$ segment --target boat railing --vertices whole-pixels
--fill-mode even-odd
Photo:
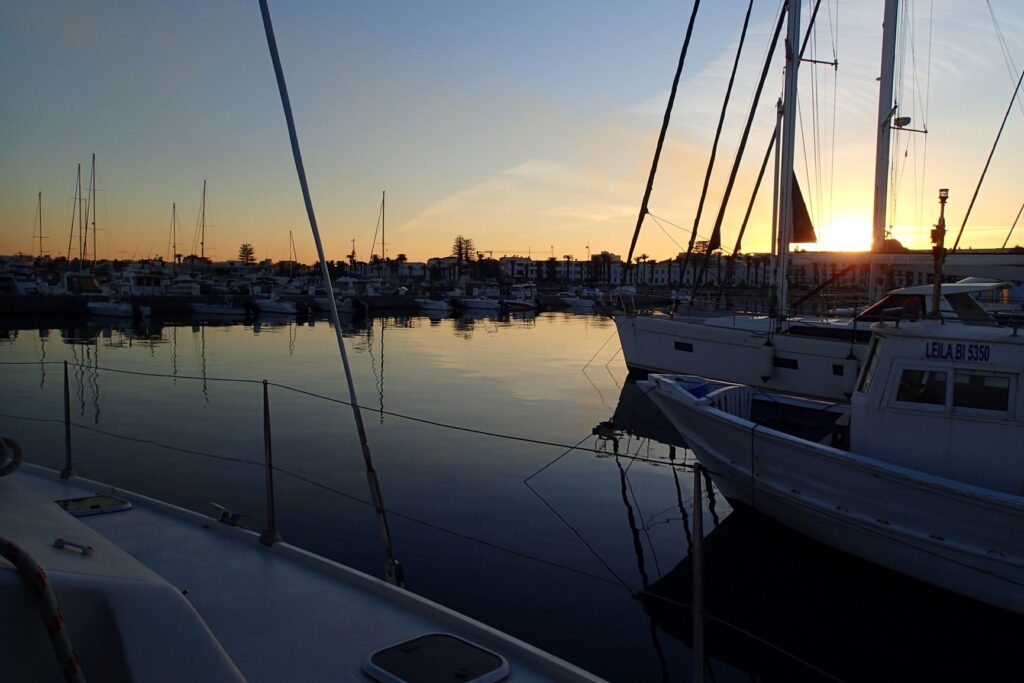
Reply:
[[[714,390],[708,393],[706,397],[711,405],[722,411],[745,420],[750,420],[754,390],[748,385],[729,385]]]
[[[354,503],[375,507],[376,503],[275,463],[273,449],[274,443],[271,425],[271,389],[296,393],[309,398],[349,406],[346,400],[262,379],[198,376],[149,372],[105,367],[92,364],[45,360],[36,362],[0,362],[4,366],[63,366],[63,420],[3,414],[3,418],[55,423],[63,425],[64,463],[59,475],[63,479],[78,478],[77,464],[73,448],[73,432],[82,430],[143,445],[260,469],[264,480],[263,491],[265,518],[260,525],[259,542],[269,546],[283,540],[278,528],[275,488],[275,475],[283,475]],[[255,385],[261,396],[263,451],[261,460],[189,448],[144,437],[127,435],[72,421],[71,368],[80,368],[88,372],[122,374],[162,380],[202,380],[205,393],[207,382],[228,382]],[[492,539],[482,538],[384,506],[381,498],[379,511],[409,522],[524,559],[555,567],[602,582],[620,585],[621,581],[501,544]],[[530,477],[535,476],[569,452],[591,453],[601,458],[609,456],[606,449],[584,445],[582,440],[574,444],[559,443],[520,435],[499,433],[380,409],[379,413],[449,429],[545,447],[554,447],[564,451],[555,460],[541,468]],[[702,493],[697,479],[708,481],[708,470],[694,461],[676,458],[673,449],[666,460],[616,450],[616,458],[639,462],[650,462],[690,472],[695,480],[693,500],[694,538],[704,533],[696,508],[706,508],[714,513],[714,494],[710,487]],[[643,594],[678,608],[691,611],[695,620],[713,622],[762,644],[827,679],[837,680],[801,657],[706,610],[638,587],[629,587],[636,594]],[[714,391],[717,405],[727,411],[742,414],[744,400],[751,400],[731,386]],[[218,513],[215,517],[220,523],[244,527],[251,516],[216,505]],[[703,564],[695,543],[693,561]],[[361,406],[364,411],[378,412],[373,406]],[[94,378],[83,381],[95,384]]]

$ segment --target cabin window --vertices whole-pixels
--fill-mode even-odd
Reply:
[[[947,372],[939,371],[915,369],[905,369],[902,373],[897,391],[896,400],[903,402],[936,405],[944,405],[946,401],[946,394]]]
[[[958,371],[954,374],[953,403],[954,407],[1003,412],[1008,412],[1010,399],[1011,379],[1009,375],[976,372]]]
[[[798,361],[794,359],[779,357],[773,357],[773,366],[775,367],[798,370]]]
[[[924,297],[920,295],[898,294],[889,294],[857,316],[857,320],[868,322],[904,319],[916,320],[922,317],[926,310]]]
[[[675,341],[674,343],[674,347],[676,350],[688,352],[693,352],[693,345],[687,342]]]
[[[872,341],[865,363],[858,390],[862,393],[866,393],[869,388],[878,363],[879,351],[882,342],[879,338]]]

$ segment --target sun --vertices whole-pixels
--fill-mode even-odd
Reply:
[[[814,243],[800,244],[801,248],[810,251],[866,251],[870,249],[871,243],[871,224],[867,217],[850,215],[834,217],[830,225],[815,226],[818,242]]]

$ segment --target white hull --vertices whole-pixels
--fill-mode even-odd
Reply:
[[[293,314],[297,314],[297,307],[293,302],[289,301],[267,300],[255,300],[255,306],[260,313]]]
[[[567,307],[582,310],[590,310],[596,307],[596,300],[578,297],[564,297],[560,299]]]
[[[421,310],[433,312],[450,312],[452,309],[451,305],[446,301],[442,300],[422,299],[416,299],[417,304]]]
[[[344,298],[337,298],[335,301],[338,313],[352,313],[355,309],[354,305],[350,299]],[[327,297],[315,297],[314,302],[318,309],[325,311],[330,311],[330,299]]]
[[[189,305],[193,313],[205,315],[232,316],[237,316],[241,317],[246,315],[246,311],[244,307],[220,304],[194,303]]]
[[[846,402],[853,389],[859,367],[867,352],[867,344],[853,343],[851,339],[832,339],[784,334],[773,335],[770,350],[764,349],[769,336],[766,318],[762,330],[735,328],[693,320],[656,316],[619,315],[615,319],[627,367],[656,372],[697,375],[784,392]]]
[[[650,394],[710,472],[719,490],[730,500],[742,502],[815,539],[894,570],[988,603],[1024,613],[1024,498],[954,482],[804,440],[760,426],[696,401],[656,375],[649,380],[658,386]]]
[[[500,306],[498,301],[490,299],[477,299],[463,299],[461,302],[463,307],[467,309],[480,310],[499,310]]]
[[[118,303],[102,301],[89,301],[86,305],[90,314],[98,315],[108,317],[130,318],[134,316],[134,310],[132,305],[127,303]]]

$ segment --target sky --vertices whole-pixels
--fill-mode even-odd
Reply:
[[[372,247],[386,190],[386,256],[421,260],[449,253],[455,235],[470,237],[481,252],[549,257],[628,250],[692,3],[688,1],[630,3],[595,0],[480,2],[445,0],[270,1],[312,196],[328,259],[343,259],[353,247],[363,261],[382,247]],[[43,192],[43,250],[52,255],[67,254],[77,163],[88,183],[90,154],[96,153],[99,258],[169,256],[172,202],[178,211],[178,253],[193,252],[203,180],[208,183],[206,253],[219,261],[236,257],[240,243],[251,243],[258,258],[288,259],[290,231],[299,261],[314,262],[315,249],[301,198],[257,1],[26,2],[7,0],[0,9],[0,251],[38,253],[37,196]],[[923,0],[903,3],[897,88],[898,111],[929,132],[898,135],[889,222],[904,245],[922,249],[938,216],[937,190],[948,186],[947,224],[958,231],[1024,62],[1024,4],[1016,0]],[[839,65],[801,67],[796,168],[824,249],[865,249],[870,239],[882,0],[823,0],[808,56]],[[688,242],[747,3],[742,0],[705,0],[700,8],[638,252],[662,259],[676,255]],[[1000,247],[1024,199],[1024,96],[1012,110],[961,243],[976,248]],[[781,1],[755,0],[698,235],[710,235]],[[776,54],[724,222],[722,243],[731,250],[774,122],[774,105],[782,90],[782,57]],[[770,173],[755,205],[742,250],[766,251],[770,242]],[[1024,244],[1024,224],[1019,224],[1011,244]]]

